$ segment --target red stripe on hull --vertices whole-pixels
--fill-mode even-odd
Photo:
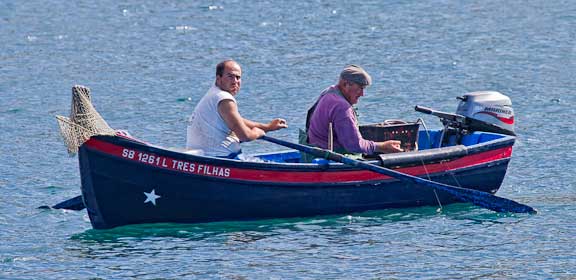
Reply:
[[[317,171],[295,170],[263,170],[221,166],[212,164],[205,164],[187,160],[180,160],[113,144],[93,138],[83,144],[93,149],[123,159],[164,169],[176,171],[185,174],[192,174],[201,176],[250,181],[285,183],[336,183],[391,179],[391,177],[365,170],[359,170],[339,171],[335,170]],[[397,171],[416,176],[449,171],[511,157],[512,147],[510,146],[467,156],[446,162],[394,169]]]

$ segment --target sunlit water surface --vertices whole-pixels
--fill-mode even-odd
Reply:
[[[0,279],[191,279],[561,279],[576,279],[575,153],[573,149],[576,77],[575,64],[576,1],[517,1],[232,1],[0,1]],[[234,58],[244,66],[243,87],[238,99],[243,116],[262,122],[278,116],[288,120],[290,128],[271,134],[278,138],[295,141],[307,109],[321,90],[334,82],[345,63],[358,63],[371,72],[374,82],[360,102],[359,115],[363,124],[390,119],[414,120],[422,116],[430,127],[440,127],[437,119],[412,111],[415,104],[453,113],[457,103],[455,97],[471,91],[496,89],[512,98],[516,115],[517,141],[508,174],[498,194],[538,208],[538,215],[498,214],[466,204],[414,209],[377,211],[350,215],[235,223],[137,225],[102,231],[92,230],[85,212],[36,209],[41,205],[51,205],[79,194],[80,182],[76,158],[67,156],[53,115],[69,113],[71,85],[82,84],[91,87],[95,105],[112,127],[123,129],[148,142],[170,147],[184,146],[186,118],[213,81],[215,63],[226,58]],[[258,141],[243,145],[246,153],[283,150],[270,143]]]

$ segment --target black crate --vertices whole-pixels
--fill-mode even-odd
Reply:
[[[394,122],[386,122],[359,126],[360,132],[364,139],[380,142],[388,140],[401,140],[401,147],[406,151],[414,151],[417,147],[419,123],[417,122],[400,122],[396,121]]]

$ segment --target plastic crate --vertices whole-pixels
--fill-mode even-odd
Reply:
[[[417,145],[416,145],[418,138],[419,122],[387,121],[381,123],[362,125],[358,126],[364,139],[380,142],[390,140],[397,140],[401,141],[401,147],[406,151],[412,151],[416,149]]]

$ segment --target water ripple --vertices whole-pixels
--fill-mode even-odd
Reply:
[[[576,279],[574,244],[575,182],[572,166],[576,159],[569,140],[576,132],[572,120],[576,112],[576,83],[574,34],[576,7],[572,1],[395,1],[273,1],[241,2],[230,0],[207,3],[184,1],[122,1],[72,2],[47,1],[0,2],[0,128],[0,188],[4,196],[0,208],[0,278],[20,279],[133,278],[209,279],[214,278],[253,279]],[[371,73],[374,83],[359,103],[361,123],[379,122],[385,119],[424,119],[429,127],[441,127],[438,119],[414,112],[414,104],[451,112],[457,108],[455,97],[471,91],[497,90],[511,97],[514,106],[518,138],[504,184],[498,194],[538,208],[538,215],[498,214],[466,204],[368,212],[339,216],[191,225],[165,224],[130,226],[109,230],[92,230],[86,212],[37,209],[78,195],[80,183],[77,158],[67,156],[53,115],[69,115],[70,86],[81,83],[92,88],[95,106],[112,127],[124,129],[149,142],[172,147],[184,146],[186,119],[214,80],[214,64],[223,59],[235,58],[244,66],[243,87],[238,99],[242,116],[259,121],[283,116],[291,127],[274,133],[274,137],[296,140],[306,112],[323,88],[335,83],[344,64],[359,63]],[[245,153],[279,150],[284,148],[257,141],[245,144]]]

